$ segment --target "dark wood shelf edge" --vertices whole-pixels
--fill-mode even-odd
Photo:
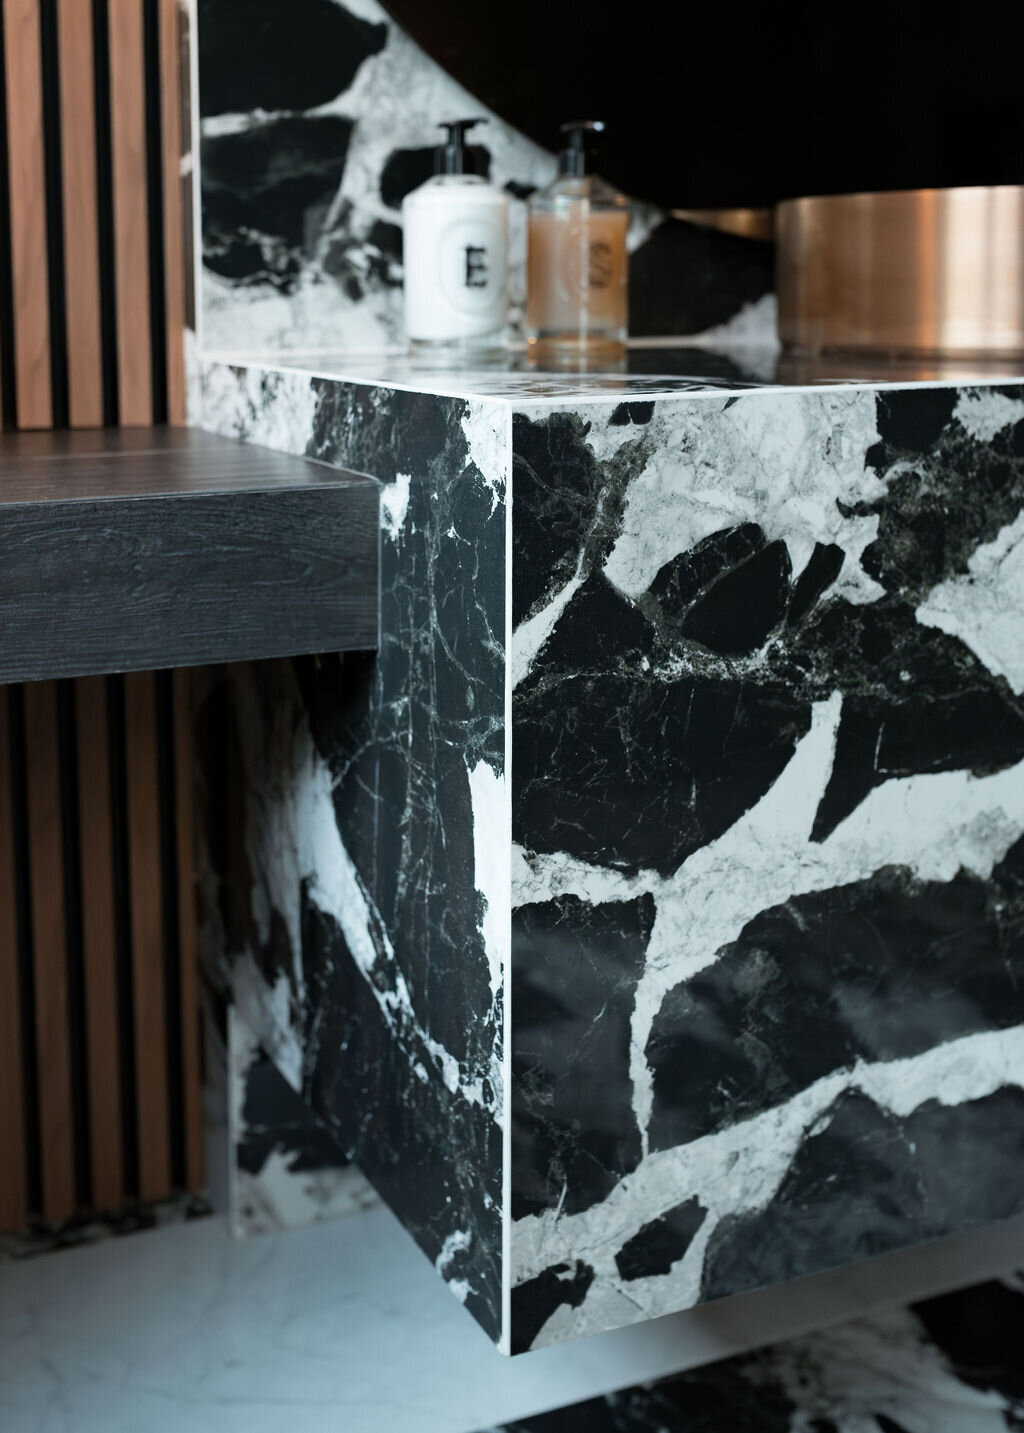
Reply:
[[[98,433],[20,434],[0,439],[0,683],[376,648],[379,606],[379,485],[371,478],[196,430],[139,429]]]

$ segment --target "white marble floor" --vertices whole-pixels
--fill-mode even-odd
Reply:
[[[380,1207],[333,1223],[236,1242],[220,1216],[0,1267],[0,1428],[5,1433],[466,1433],[655,1377],[847,1317],[999,1273],[1024,1258],[1024,1220],[699,1310],[510,1360],[500,1357],[444,1286],[389,1212]]]

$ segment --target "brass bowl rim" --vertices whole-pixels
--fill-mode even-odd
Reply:
[[[918,199],[925,196],[945,196],[959,194],[1011,193],[1024,197],[1024,184],[954,186],[947,188],[928,187],[916,189],[904,189],[873,191],[861,191],[824,195],[798,196],[779,201],[776,206],[776,212],[800,206],[829,205],[853,200],[904,199]]]

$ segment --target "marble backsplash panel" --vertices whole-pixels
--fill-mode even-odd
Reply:
[[[488,112],[413,43],[375,0],[258,0],[241,7],[232,0],[197,0],[199,156],[202,207],[196,257],[199,339],[204,351],[369,350],[403,345],[401,199],[430,175],[439,119]],[[638,336],[675,334],[757,341],[774,340],[773,246],[678,221],[638,202],[632,229],[631,331]],[[554,177],[555,158],[491,114],[477,133],[491,178],[513,196],[511,306],[517,323],[524,295],[525,196]]]

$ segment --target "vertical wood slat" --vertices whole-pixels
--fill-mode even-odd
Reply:
[[[28,1212],[23,1101],[22,1050],[20,1018],[18,942],[14,864],[9,705],[8,691],[0,687],[0,1230],[20,1228],[25,1224]]]
[[[38,1069],[39,1113],[44,1217],[56,1223],[73,1215],[76,1203],[70,1061],[65,901],[57,696],[55,682],[35,682],[24,686],[28,809],[29,868]]]
[[[111,102],[111,115],[119,414],[122,426],[146,426],[153,421],[147,185],[143,0],[109,0],[108,21]]]
[[[106,678],[93,676],[76,682],[76,700],[83,962],[85,985],[85,1016],[93,1203],[98,1210],[119,1210],[124,1200],[117,974],[117,951],[112,794],[109,756]]]
[[[103,426],[104,416],[100,291],[95,102],[93,82],[92,0],[58,0],[58,29],[61,111],[62,188],[65,237],[64,250],[69,415],[72,428]]]
[[[52,403],[47,231],[45,200],[41,40],[39,0],[3,0],[10,212],[10,236],[14,321],[14,376],[18,425],[23,428],[49,428],[52,424]]]
[[[144,1203],[166,1197],[171,1187],[169,1104],[164,976],[164,940],[155,674],[133,672],[124,677],[126,784],[127,788],[131,930],[131,956],[138,1120],[139,1194]]]
[[[182,1098],[185,1145],[185,1183],[190,1190],[197,1190],[203,1183],[202,1120],[200,1082],[199,1015],[197,925],[195,901],[195,876],[191,672],[185,668],[173,672],[173,724],[175,791],[175,832],[176,838],[180,958]]]
[[[167,409],[169,423],[180,425],[185,423],[185,379],[183,339],[185,312],[185,268],[181,165],[183,62],[181,28],[183,21],[181,0],[159,0],[159,42],[161,89],[161,127],[163,162],[163,190],[164,254],[167,362]]]

